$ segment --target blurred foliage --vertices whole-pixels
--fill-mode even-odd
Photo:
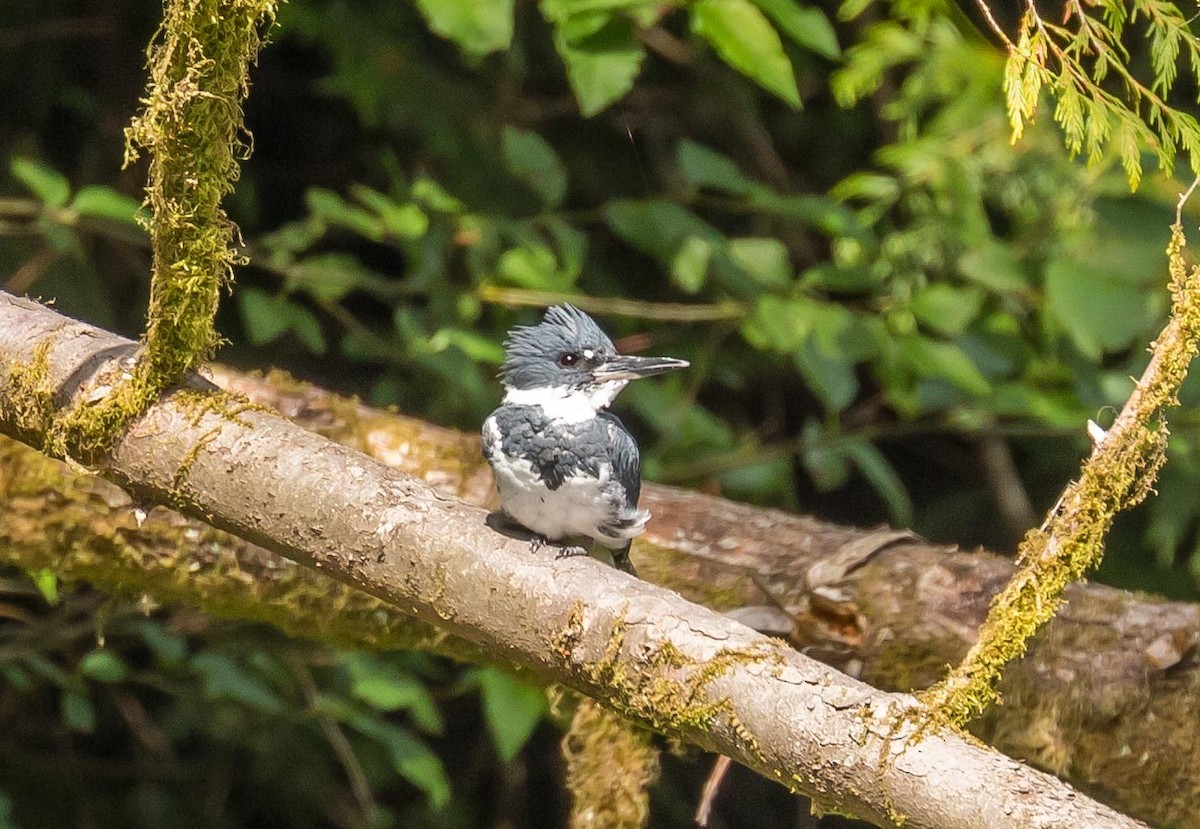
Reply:
[[[1007,70],[990,23],[1016,41],[1037,20],[930,0],[804,4],[793,0],[544,0],[290,1],[258,66],[245,116],[256,148],[228,205],[250,257],[218,322],[229,343],[221,357],[251,368],[279,364],[327,386],[471,431],[495,404],[502,332],[565,298],[596,314],[623,349],[689,358],[690,372],[630,387],[616,404],[642,440],[648,476],[863,526],[887,519],[935,538],[1006,549],[1050,506],[1088,448],[1083,423],[1112,417],[1140,371],[1165,309],[1165,249],[1178,183],[1151,176],[1131,195],[1132,166],[1174,163],[1173,146],[1191,150],[1195,75],[1169,68],[1190,59],[1190,25],[1157,0],[1118,21],[1112,2],[1084,8],[1045,36],[1086,55],[1071,37],[1100,37],[1110,57],[1093,56],[1076,90],[1061,59]],[[544,784],[543,696],[501,674],[453,668],[409,655],[349,655],[183,614],[111,615],[102,650],[88,642],[86,593],[40,609],[37,636],[4,663],[6,704],[24,712],[20,750],[65,763],[96,750],[121,759],[124,785],[109,793],[91,766],[73,767],[86,791],[59,804],[92,803],[98,825],[156,825],[168,809],[181,825],[242,825],[273,809],[269,825],[552,825],[561,804],[519,814],[498,792]],[[136,336],[143,328],[150,248],[134,218],[144,169],[119,170],[122,128],[135,110],[158,4],[134,0],[86,16],[67,0],[50,0],[34,9],[0,9],[0,94],[12,105],[0,126],[0,270],[6,289],[54,299],[61,310]],[[1171,456],[1154,499],[1117,524],[1102,579],[1196,599],[1200,560],[1200,435],[1194,384],[1172,424]],[[35,827],[25,794],[48,781],[25,779],[9,756],[0,776],[0,821]],[[653,806],[659,825],[686,825],[692,796],[669,766]],[[1132,99],[1097,66],[1116,57],[1147,82],[1155,101]],[[1117,111],[1071,101],[1074,93],[1146,117],[1129,145]],[[165,662],[147,636],[180,640],[177,661]],[[146,723],[131,724],[116,698],[139,699]],[[1036,83],[1060,96],[1041,121]],[[192,759],[168,774],[159,749]],[[25,636],[27,625],[8,615],[0,634]],[[54,598],[53,574],[39,574],[42,596]],[[466,738],[447,706],[478,729]]]

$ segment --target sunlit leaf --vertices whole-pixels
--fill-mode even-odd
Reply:
[[[10,161],[10,170],[13,176],[44,204],[48,207],[55,208],[65,206],[70,196],[70,184],[64,176],[49,166],[39,161],[18,157]]]
[[[768,290],[780,290],[788,287],[792,282],[795,274],[787,248],[783,243],[773,238],[763,237],[761,238],[743,238],[730,240],[727,249],[732,260],[736,264],[761,287]]]
[[[82,188],[76,193],[70,204],[71,209],[80,215],[117,221],[137,226],[139,215],[142,211],[141,205],[137,200],[104,186],[89,185]]]
[[[672,280],[685,293],[694,294],[700,291],[707,280],[709,266],[713,252],[713,244],[708,240],[695,236],[689,236],[679,247],[670,264],[670,272]]]
[[[508,48],[512,41],[514,0],[416,0],[416,4],[434,32],[455,42],[467,53],[477,56]]]
[[[645,50],[635,33],[634,24],[630,19],[605,13],[595,13],[581,19],[586,23],[596,25],[580,26],[578,17],[573,21],[565,21],[556,26],[554,40],[556,48],[566,67],[568,79],[584,117],[596,115],[631,89],[645,56]]]
[[[834,29],[822,10],[813,6],[803,6],[793,0],[752,0],[757,6],[767,13],[778,27],[798,44],[830,59],[838,58],[841,52]]]
[[[699,0],[690,6],[692,30],[711,44],[723,60],[793,106],[799,107],[801,103],[792,65],[784,51],[778,34],[759,8],[748,0]]]
[[[501,760],[507,761],[515,757],[525,744],[544,715],[547,707],[545,694],[541,689],[520,681],[508,674],[493,668],[482,668],[479,673],[480,689],[486,721]]]

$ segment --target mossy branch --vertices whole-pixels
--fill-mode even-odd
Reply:
[[[1196,352],[1200,331],[1200,267],[1188,268],[1182,256],[1186,242],[1180,218],[1182,206],[1200,179],[1181,197],[1167,252],[1171,280],[1172,308],[1168,322],[1152,347],[1151,360],[1112,427],[1106,433],[1095,428],[1093,453],[1084,463],[1079,479],[1070,484],[1041,527],[1030,531],[1018,549],[1018,570],[1006,588],[994,599],[977,640],[961,663],[941,682],[918,695],[931,722],[961,727],[977,717],[998,699],[997,683],[1005,665],[1025,653],[1029,640],[1060,608],[1066,587],[1100,564],[1105,538],[1117,513],[1140,502],[1151,492],[1157,473],[1164,461],[1168,435],[1164,411],[1178,404],[1177,395]]]
[[[237,230],[220,205],[238,178],[240,161],[249,154],[250,143],[243,124],[241,103],[248,91],[248,72],[273,21],[278,3],[273,0],[167,0],[164,19],[147,53],[150,76],[143,108],[126,131],[126,165],[145,151],[150,154],[149,177],[146,189],[153,260],[150,306],[143,350],[103,397],[70,409],[48,424],[46,450],[60,456],[70,455],[91,463],[106,451],[128,423],[164,391],[211,356],[220,341],[213,324],[221,291],[228,285],[237,261]]]

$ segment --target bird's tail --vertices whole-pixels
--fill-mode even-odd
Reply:
[[[630,574],[636,578],[638,575],[629,555],[631,543],[628,543],[623,547],[611,550],[614,566],[618,569]]]

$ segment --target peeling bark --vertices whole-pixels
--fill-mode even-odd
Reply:
[[[880,693],[726,617],[588,560],[553,561],[488,530],[481,510],[262,411],[225,409],[194,394],[175,393],[150,409],[118,444],[102,472],[142,497],[169,503],[363,590],[482,649],[603,700],[622,714],[707,749],[721,752],[814,797],[820,807],[853,813],[885,826],[948,827],[1137,826],[1059,782],[947,732],[918,736],[892,732],[894,711],[911,704],[906,696]],[[123,341],[30,303],[0,296],[0,355],[8,382],[41,342],[49,341],[49,374],[58,389],[55,405],[96,393],[89,384],[100,353],[120,353]],[[801,546],[780,573],[805,575],[811,589],[798,609],[796,629],[839,619],[847,644],[883,630],[846,611],[842,586],[900,550],[876,551],[877,540],[842,549],[843,565],[815,571]],[[701,574],[737,547],[737,539],[717,534],[681,506],[678,525]],[[773,550],[788,549],[788,516],[753,510],[749,529],[770,533]],[[710,597],[759,589],[745,568],[727,576]],[[692,505],[705,504],[709,520],[750,508],[674,493]],[[650,547],[674,535],[664,522],[645,548],[652,561],[661,555]],[[739,568],[756,563],[753,548],[739,551]],[[0,409],[11,391],[21,385],[7,382],[0,389]],[[651,496],[667,512],[671,490]],[[768,570],[767,590],[776,595]]]

